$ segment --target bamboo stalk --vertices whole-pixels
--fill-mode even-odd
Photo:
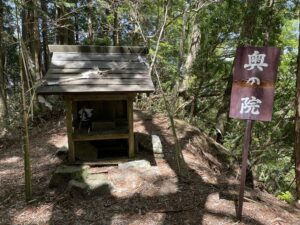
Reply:
[[[22,46],[22,39],[20,36],[20,31],[18,19],[18,11],[19,13],[17,1],[16,4],[16,10],[17,26],[17,30],[19,45],[19,62],[21,69],[20,69],[21,91],[21,97],[20,99],[22,107],[22,122],[23,126],[22,133],[22,146],[24,157],[24,161],[25,183],[25,198],[27,202],[31,201],[32,199],[32,194],[31,173],[31,164],[30,160],[29,141],[28,119],[28,113],[26,109],[27,107],[25,91],[25,85],[24,76],[22,68],[26,68],[24,56]]]

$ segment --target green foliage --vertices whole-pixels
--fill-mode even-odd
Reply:
[[[295,175],[294,173],[293,164],[291,161],[291,157],[289,154],[289,149],[282,149],[282,151],[273,153],[271,150],[264,150],[261,155],[262,158],[260,162],[255,166],[255,170],[257,174],[257,179],[262,182],[266,184],[265,186],[268,191],[273,193],[278,194],[283,191],[288,189],[293,180]]]
[[[288,189],[294,177],[293,154],[293,132],[294,127],[293,120],[294,114],[295,80],[297,37],[296,27],[297,23],[294,18],[294,10],[284,3],[277,3],[271,8],[266,4],[258,8],[256,25],[253,31],[253,39],[239,38],[246,14],[247,9],[242,1],[234,0],[209,5],[195,14],[196,22],[200,24],[201,38],[199,50],[191,72],[188,94],[195,97],[195,113],[191,120],[194,124],[214,136],[215,131],[215,119],[219,109],[223,104],[222,99],[227,83],[228,78],[231,74],[231,68],[236,47],[241,44],[263,46],[267,42],[271,45],[281,47],[282,53],[277,82],[273,118],[272,122],[266,123],[256,122],[253,131],[253,138],[251,148],[251,163],[258,180],[264,182],[267,190],[274,193],[279,193]],[[158,56],[158,68],[161,75],[163,90],[171,92],[176,82],[180,79],[178,71],[179,54],[178,50],[181,32],[182,18],[178,17],[165,32]],[[239,163],[243,141],[244,122],[237,120],[229,120],[228,129],[223,138],[225,147],[231,150],[236,159],[233,163]],[[147,12],[147,19],[141,21],[148,33],[154,33],[155,25],[150,18],[156,18],[154,9],[150,7]],[[176,114],[189,120],[191,107],[188,105]],[[180,3],[171,11],[170,15],[182,12],[183,8]],[[149,108],[155,108],[155,111],[163,110],[157,99]],[[156,43],[155,38],[150,40],[150,47]],[[189,24],[189,32],[191,32],[191,24]],[[179,100],[177,106],[183,103]],[[160,16],[162,13],[158,5]],[[148,15],[149,11],[153,14]]]
[[[282,192],[277,196],[279,199],[284,201],[290,204],[292,204],[292,203],[294,200],[292,193],[288,191],[284,192]]]
[[[67,8],[71,8],[75,7],[75,5],[77,4],[73,3],[62,1],[62,4],[65,5],[63,6]]]

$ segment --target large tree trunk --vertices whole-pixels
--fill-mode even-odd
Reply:
[[[30,33],[28,32],[30,28],[29,26],[30,22],[30,14],[28,9],[24,7],[22,7],[21,12],[22,28],[22,37],[25,43],[30,47],[29,44],[30,37]],[[26,0],[23,0],[22,3],[22,4],[26,4]]]
[[[181,86],[180,88],[180,92],[186,92],[189,87],[189,83],[190,79],[191,71],[192,66],[196,58],[197,54],[200,49],[201,31],[201,27],[199,22],[197,19],[197,14],[193,17],[192,24],[192,28],[190,38],[190,42],[187,56],[184,67],[183,81]],[[203,0],[199,0],[196,6],[196,8],[201,8],[199,7],[203,4]]]
[[[295,164],[296,184],[296,192],[297,200],[300,206],[300,33],[299,35],[298,53],[297,64],[296,84],[296,107],[295,126],[295,143],[294,147],[295,159]],[[300,28],[300,12],[299,14],[299,30]]]
[[[29,90],[33,85],[32,81],[33,82],[34,82],[40,78],[41,78],[41,72],[40,67],[41,63],[40,54],[40,37],[39,33],[38,12],[38,4],[37,0],[33,0],[27,1],[28,0],[23,0],[23,4],[28,6],[27,8],[23,10],[22,15],[22,22],[23,26],[22,33],[22,37],[24,41],[27,48],[30,52],[32,59],[34,63],[34,73],[30,80],[28,77],[24,80],[28,82],[27,83]]]
[[[25,5],[29,7],[22,7],[21,11],[22,27],[22,37],[26,45],[30,51],[32,50],[33,46],[32,39],[33,41],[33,35],[32,31],[33,27],[33,18],[32,11],[31,9],[33,8],[32,1],[22,0],[22,5]]]
[[[6,84],[4,74],[4,66],[3,57],[4,59],[3,50],[3,38],[2,33],[3,35],[3,30],[4,4],[2,0],[0,2],[0,123],[7,114],[7,108],[6,89]]]
[[[27,67],[26,69],[24,64],[23,70],[30,70],[31,72],[26,73],[22,72],[23,76],[25,74],[27,75],[23,77],[24,81],[27,80],[28,87],[30,91],[33,102],[31,110],[32,116],[35,111],[35,110],[39,108],[38,101],[35,95],[34,85],[36,84],[36,81],[42,78],[41,73],[40,40],[39,26],[38,15],[38,8],[39,10],[38,0],[30,0],[32,1],[28,2],[29,6],[28,9],[30,17],[30,19],[29,17],[30,23],[27,30],[30,35],[28,34],[30,38],[28,41],[30,52],[30,56],[26,53],[25,49],[21,49],[24,50],[23,54],[27,57],[32,59],[34,63],[34,67],[32,70],[28,62]]]
[[[48,39],[48,32],[47,15],[48,15],[47,2],[44,0],[40,0],[41,8],[43,12],[42,21],[42,37],[43,43],[43,60],[44,64],[43,73],[44,75],[48,69],[49,58]]]
[[[189,79],[188,73],[192,66],[196,58],[197,54],[198,50],[199,51],[201,36],[200,24],[198,22],[194,21],[194,23],[192,27],[191,40],[190,46],[189,49],[189,53],[188,53],[185,65],[185,67],[187,71],[186,81],[190,80]]]
[[[188,10],[189,12],[190,4],[186,3],[185,7],[184,5],[182,20],[182,29],[180,41],[179,46],[179,54],[178,67],[178,71],[181,77],[183,75],[182,73],[184,72],[182,67],[185,66],[182,64],[184,64],[185,46],[186,38],[187,22],[188,17],[187,14]],[[189,65],[189,69],[191,66],[192,65]],[[188,64],[187,61],[188,61],[187,59],[186,64]],[[189,60],[190,62],[190,59]]]

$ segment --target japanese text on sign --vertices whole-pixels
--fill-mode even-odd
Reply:
[[[256,48],[258,47],[241,47],[237,49],[235,61],[231,99],[230,112],[230,117],[234,118],[247,119],[266,121],[270,121],[272,116],[272,110],[274,94],[274,83],[275,83],[280,51],[278,48],[268,47]]]
[[[253,51],[255,52],[251,55],[248,55],[249,63],[250,64],[244,64],[244,68],[246,68],[248,70],[252,70],[256,68],[257,68],[261,71],[263,71],[263,67],[268,67],[268,64],[263,62],[266,56],[265,54],[260,54],[259,51]]]
[[[241,104],[241,108],[240,112],[241,114],[250,113],[254,115],[256,115],[260,114],[259,109],[262,102],[261,100],[253,96],[249,97],[242,97],[241,99],[242,103]],[[261,71],[263,71],[263,67],[268,67],[268,64],[263,62],[266,56],[265,54],[260,54],[259,51],[254,51],[253,55],[248,55],[249,62],[248,64],[244,64],[244,68],[248,70],[252,70],[256,67]],[[257,84],[255,85],[260,85],[260,79],[257,77],[250,77],[247,81],[248,84],[252,85]]]

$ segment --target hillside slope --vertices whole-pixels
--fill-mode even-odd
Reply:
[[[192,224],[213,225],[224,224],[267,225],[300,224],[299,212],[287,204],[278,200],[273,196],[258,190],[247,190],[244,208],[244,218],[242,222],[238,222],[235,218],[235,200],[238,183],[227,163],[228,153],[207,136],[195,128],[182,121],[176,121],[177,128],[184,155],[188,168],[188,176],[184,177],[178,176],[174,156],[173,139],[168,118],[162,115],[149,115],[138,110],[135,114],[135,132],[146,134],[155,134],[159,136],[163,145],[163,157],[154,157],[152,153],[141,148],[137,157],[151,161],[151,168],[135,168],[121,169],[115,166],[103,167],[91,167],[89,173],[102,173],[112,182],[113,188],[106,194],[86,198],[72,195],[63,187],[52,189],[48,187],[49,181],[56,167],[62,163],[63,159],[58,158],[54,153],[66,143],[65,129],[63,120],[47,122],[35,130],[31,136],[31,150],[33,178],[33,191],[36,201],[28,205],[24,203],[22,150],[17,143],[13,143],[0,150],[0,224],[121,224],[162,224],[166,225],[181,224]]]

